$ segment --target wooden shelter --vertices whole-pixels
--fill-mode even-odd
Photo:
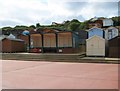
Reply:
[[[91,19],[90,20],[87,25],[87,27],[88,29],[94,27],[95,26],[99,28],[107,27],[112,26],[113,26],[113,20],[109,18],[99,17],[95,17]]]
[[[24,52],[25,50],[24,45],[24,41],[20,39],[6,38],[4,38],[1,40],[2,44],[1,52],[7,52],[5,53],[10,52]]]
[[[29,44],[30,46],[29,42],[30,40],[29,39],[29,35],[26,35],[20,34],[16,36],[18,37],[16,38],[23,40],[24,40],[25,49],[26,51],[29,50]]]
[[[80,30],[78,31],[77,31],[79,38],[79,44],[81,45],[85,45],[86,44],[86,40],[88,37],[88,32],[85,30]]]
[[[117,28],[113,27],[110,27],[106,29],[105,32],[105,39],[109,40],[116,37],[117,35],[118,37],[119,32]]]
[[[100,28],[94,27],[88,30],[88,38],[89,38],[95,35],[99,36],[103,38],[105,37],[104,32],[104,30]]]
[[[86,40],[86,55],[89,56],[105,56],[105,39],[99,36],[95,35]]]
[[[112,38],[112,39],[108,41],[109,49],[109,57],[116,58],[120,58],[120,36],[116,36],[118,37]]]
[[[78,35],[70,31],[60,31],[53,29],[44,29],[40,31],[35,33],[35,32],[30,34],[30,52],[41,53],[48,53],[46,52],[51,53],[51,52],[54,53],[71,53],[78,52],[76,51],[79,45],[78,42]]]

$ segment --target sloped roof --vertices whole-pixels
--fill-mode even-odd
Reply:
[[[16,41],[23,41],[25,40],[17,39],[7,38],[5,39]]]
[[[104,30],[113,29],[118,29],[118,28],[111,26],[106,29]]]
[[[99,28],[95,26],[85,31],[91,31],[91,30],[96,28],[102,30],[104,29],[100,28]]]
[[[39,33],[43,34],[44,33],[56,33],[60,31],[56,29],[54,29],[45,28],[43,29],[38,29],[35,31],[30,31],[30,34]]]
[[[10,38],[14,39],[17,38],[12,34],[11,34],[8,36],[6,37],[8,38],[12,39]]]
[[[91,18],[90,21],[93,22],[97,21],[98,20],[104,20],[106,18],[102,17],[93,17],[95,18]]]
[[[0,41],[4,40],[5,39],[16,41],[24,41],[24,40],[13,38],[9,37],[6,35],[0,35]]]
[[[0,35],[0,41],[7,37],[7,35]]]
[[[99,36],[95,35],[91,37],[85,40],[88,41],[96,37],[102,40],[106,40],[105,39]]]
[[[53,33],[60,32],[58,30],[54,29],[43,29],[42,32],[45,33]]]

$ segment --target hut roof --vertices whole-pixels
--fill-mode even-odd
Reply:
[[[7,35],[0,35],[0,41],[7,37]]]
[[[14,38],[4,35],[0,35],[0,41],[6,39],[16,41],[25,41],[23,40]]]
[[[95,35],[87,39],[86,40],[86,41],[90,40],[94,38],[98,38],[104,40],[105,40],[105,39],[99,36]]]

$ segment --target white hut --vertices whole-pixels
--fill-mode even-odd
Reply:
[[[11,39],[15,39],[16,37],[12,34],[10,34],[7,38]]]
[[[89,38],[95,35],[99,36],[103,38],[104,38],[104,30],[95,26],[96,27],[93,27],[86,31],[88,31],[88,38]]]
[[[89,56],[105,56],[105,39],[99,36],[95,35],[86,40],[86,55]]]
[[[105,39],[109,40],[116,37],[116,35],[117,37],[119,32],[118,29],[114,27],[110,27],[106,29],[105,32]]]
[[[103,19],[103,27],[113,26],[113,20],[108,18],[104,18],[106,19]]]

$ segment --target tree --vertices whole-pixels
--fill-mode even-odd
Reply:
[[[76,19],[74,19],[69,22],[67,22],[67,29],[71,31],[75,31],[78,30],[81,23]]]
[[[35,25],[30,25],[29,28],[31,28],[35,29],[36,28]]]
[[[73,19],[71,22],[81,23],[77,20],[77,19]]]
[[[87,28],[88,21],[84,21],[83,23],[82,21],[79,27],[79,30],[86,30]]]
[[[80,23],[72,22],[71,24],[70,22],[69,29],[69,30],[74,31],[78,29],[80,25]]]
[[[2,30],[2,34],[8,35],[15,30],[13,29],[15,28],[9,27],[3,27]]]
[[[37,23],[36,26],[36,28],[40,28],[41,27],[40,23]]]
[[[113,23],[114,21],[114,26],[120,26],[120,16],[117,17],[116,15],[116,17],[112,17]]]
[[[26,30],[30,27],[22,25],[20,26],[18,25],[13,28],[16,30]]]

